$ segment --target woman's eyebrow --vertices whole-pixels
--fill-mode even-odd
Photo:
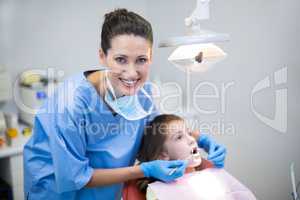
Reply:
[[[117,54],[113,57],[126,57],[127,59],[128,56],[124,54]]]
[[[140,55],[136,58],[148,58],[148,56],[146,55]]]

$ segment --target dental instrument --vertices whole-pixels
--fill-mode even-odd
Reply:
[[[194,167],[200,165],[202,160],[201,161],[200,148],[195,149],[191,150],[191,155],[187,156],[184,160],[188,161],[188,166],[190,167]],[[175,168],[174,168],[167,174],[170,175],[171,175],[177,171],[177,167]]]
[[[290,168],[290,173],[292,185],[292,190],[293,190],[292,192],[293,200],[297,200],[299,199],[297,191],[297,188],[298,184],[296,187],[296,180],[295,176],[294,163],[291,163]]]

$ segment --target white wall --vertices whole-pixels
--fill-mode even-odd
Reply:
[[[127,0],[119,1],[91,1],[87,2],[66,0],[68,1],[61,1],[57,0],[51,1],[43,1],[31,0],[27,1],[17,0],[0,0],[1,18],[1,34],[4,38],[1,35],[1,51],[6,55],[1,62],[7,66],[14,76],[22,70],[30,68],[40,68],[53,67],[64,70],[66,74],[71,74],[80,69],[84,69],[84,66],[98,65],[98,50],[100,39],[100,31],[103,20],[103,15],[115,7],[126,7],[131,10],[141,13],[145,13],[145,1],[137,1],[133,3]]]
[[[223,83],[234,82],[233,86],[228,89],[225,102],[226,108],[225,114],[220,112],[220,100],[204,100],[198,103],[204,108],[217,109],[217,113],[210,115],[199,114],[199,118],[209,123],[220,120],[234,125],[234,135],[215,135],[216,139],[225,144],[228,149],[226,169],[238,178],[255,192],[259,199],[268,200],[290,199],[291,186],[289,175],[289,162],[294,161],[296,165],[296,172],[300,180],[300,137],[299,132],[300,126],[298,122],[300,107],[297,101],[300,97],[299,58],[297,48],[300,43],[300,27],[298,22],[300,4],[299,0],[267,0],[263,1],[255,0],[235,0],[219,1],[211,1],[211,20],[204,22],[203,26],[216,31],[229,33],[231,37],[231,42],[221,45],[228,54],[227,59],[205,74],[196,74],[191,77],[192,88],[204,81],[209,81],[219,87]],[[1,25],[0,34],[0,64],[6,65],[14,77],[22,71],[29,68],[54,67],[65,70],[66,74],[71,74],[90,65],[98,64],[97,51],[99,44],[99,32],[103,14],[115,6],[124,7],[141,13],[151,21],[154,29],[156,44],[158,40],[170,36],[182,35],[184,31],[183,19],[189,15],[195,4],[195,0],[183,1],[179,0],[151,1],[142,0],[136,1],[74,1],[0,0],[0,21]],[[257,82],[284,66],[288,66],[288,127],[286,133],[281,133],[271,128],[258,120],[251,110],[250,101],[251,90]],[[163,82],[175,81],[185,86],[186,76],[166,60],[173,48],[161,49],[155,48],[151,77],[155,79],[158,75]],[[272,117],[275,111],[274,89],[273,82],[271,88],[257,94],[255,102],[258,111]]]

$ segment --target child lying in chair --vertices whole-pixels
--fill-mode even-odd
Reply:
[[[187,199],[191,200],[196,199],[202,199],[213,200],[217,199],[228,200],[249,200],[256,199],[250,190],[249,190],[233,177],[227,173],[224,169],[218,169],[214,168],[212,163],[202,158],[201,158],[198,146],[196,141],[187,127],[183,119],[175,115],[170,115],[164,114],[156,117],[146,129],[144,135],[138,157],[139,162],[146,162],[156,160],[188,160],[188,165],[185,175],[173,182],[169,183],[164,183],[154,179],[148,178],[144,178],[126,183],[123,192],[123,200],[140,200],[145,199],[150,200],[183,199]]]

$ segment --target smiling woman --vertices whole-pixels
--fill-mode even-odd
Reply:
[[[101,49],[99,53],[100,55],[100,64],[111,67],[111,73],[109,73],[109,79],[114,87],[117,97],[124,95],[134,95],[143,85],[148,78],[149,70],[149,65],[151,64],[152,50],[152,43],[146,39],[140,36],[136,36],[132,34],[130,35],[121,35],[114,37],[111,41],[111,47],[109,50],[105,50]]]
[[[152,32],[151,24],[138,15],[134,13],[123,10],[118,10],[118,12],[107,14],[102,28],[101,39],[101,48],[99,51],[100,59],[100,63],[111,68],[113,73],[109,73],[109,78],[115,90],[117,97],[124,95],[133,95],[144,83],[148,77],[149,71],[149,65],[151,64],[152,56],[153,33]]]

